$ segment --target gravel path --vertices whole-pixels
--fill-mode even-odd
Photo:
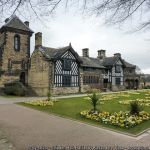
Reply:
[[[42,146],[54,146],[58,145],[69,146],[75,145],[98,146],[145,146],[143,147],[150,146],[150,133],[148,132],[139,137],[135,138],[117,133],[96,127],[75,121],[59,117],[28,108],[14,104],[6,104],[4,105],[0,105],[0,128],[6,136],[11,143],[16,147],[16,150],[27,150],[31,145]]]

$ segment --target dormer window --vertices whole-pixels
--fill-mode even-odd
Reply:
[[[14,37],[14,48],[16,51],[20,51],[20,37],[17,33]]]

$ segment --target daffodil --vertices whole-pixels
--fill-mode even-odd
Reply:
[[[142,123],[142,122],[150,119],[150,117],[149,113],[145,112],[146,111],[141,111],[139,114],[139,116],[135,115],[130,115],[130,113],[126,111],[126,112],[121,111],[119,112],[115,112],[111,114],[112,113],[106,112],[101,112],[97,114],[93,114],[89,111],[83,111],[79,114],[82,114],[80,115],[86,118],[100,122],[107,124],[112,124],[110,125],[118,126],[124,128],[130,128],[136,126],[138,124]]]

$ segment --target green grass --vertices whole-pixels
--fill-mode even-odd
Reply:
[[[80,112],[84,110],[90,110],[92,107],[90,101],[84,97],[78,97],[76,98],[68,98],[62,99],[57,102],[55,102],[54,106],[45,106],[47,107],[33,106],[29,104],[21,103],[19,103],[19,104],[32,108],[49,113],[50,113],[65,117],[70,118],[88,123],[99,126],[109,128],[115,130],[129,133],[134,135],[139,133],[148,128],[150,128],[150,120],[143,123],[134,127],[129,129],[125,129],[117,127],[110,125],[106,125],[102,123],[87,119],[83,118],[80,116]],[[130,110],[128,105],[119,104],[118,101],[123,100],[142,98],[148,97],[145,94],[148,92],[142,91],[138,92],[141,94],[137,95],[133,94],[128,94],[130,97],[119,96],[118,94],[109,94],[105,97],[112,96],[112,99],[107,101],[104,101],[104,104],[97,107],[100,111],[105,111],[114,112]],[[146,111],[150,113],[150,107],[146,107],[145,105],[144,110],[145,111]],[[127,95],[127,94],[128,93],[124,94]],[[118,97],[113,97],[116,96]]]

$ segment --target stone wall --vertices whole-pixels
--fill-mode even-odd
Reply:
[[[51,88],[53,89],[51,90],[53,95],[57,95],[66,94],[72,94],[79,93],[79,87],[53,87],[55,88]]]
[[[4,84],[7,82],[15,81],[19,81],[19,76],[14,76],[2,75],[0,78],[0,87],[4,87]]]
[[[0,46],[2,46],[4,44],[5,40],[5,33],[3,32],[4,33],[0,33]]]
[[[29,50],[29,44],[28,46],[29,39],[29,35],[25,34],[21,34],[17,33],[20,37],[20,51],[15,51],[14,48],[14,37],[16,33],[7,31],[6,34],[6,40],[2,54],[1,64],[1,68],[0,68],[3,73],[3,74],[0,78],[0,83],[2,87],[5,82],[14,81],[19,81],[20,76],[20,72],[22,71],[25,72],[26,75],[28,71],[22,70],[22,59],[27,65],[28,60],[29,54],[28,56]],[[8,70],[9,60],[11,60],[12,68],[11,67],[11,72],[15,74],[15,75],[8,74]],[[17,71],[19,70],[19,72],[17,72],[16,74],[16,69]],[[13,63],[13,62],[17,62],[18,63]],[[27,80],[27,75],[26,78]],[[26,68],[27,66],[26,64]]]
[[[50,73],[49,70],[49,66],[53,65],[51,63],[51,62],[45,60],[45,59],[42,54],[39,50],[34,50],[33,55],[32,53],[30,65],[31,67],[29,68],[28,79],[28,85],[34,90],[37,95],[42,96],[46,96],[49,90],[49,85],[51,84],[49,73]]]
[[[19,34],[20,36],[20,51],[15,51],[14,48],[14,36],[16,33],[11,32],[7,32],[6,35],[6,45],[4,45],[4,51],[2,57],[2,70],[6,70],[7,72],[8,68],[8,60],[11,59],[13,61],[22,61],[24,59],[26,61],[28,61],[28,35],[24,34]],[[13,64],[12,66],[12,70],[19,69],[21,69],[21,65],[19,64]]]
[[[91,89],[90,85],[82,85],[82,89],[81,92],[84,93],[91,91]]]
[[[126,89],[124,85],[116,86],[117,85],[112,85],[111,90],[115,92],[118,91],[122,91]]]

